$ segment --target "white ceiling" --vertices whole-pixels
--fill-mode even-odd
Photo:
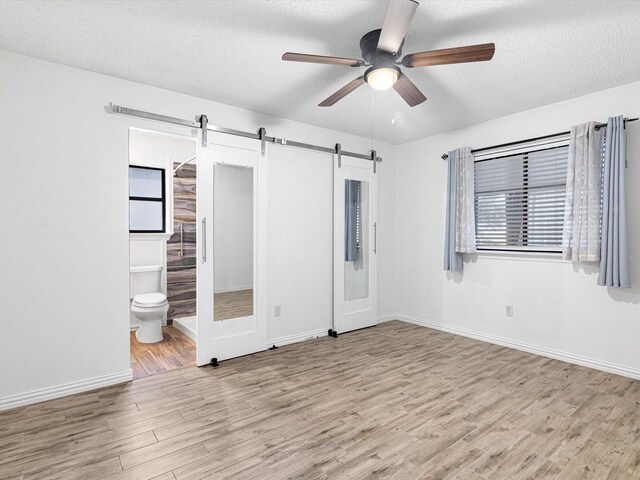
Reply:
[[[364,71],[350,67],[282,62],[279,57],[287,51],[360,58],[359,39],[365,33],[382,25],[387,1],[363,0],[332,1],[328,0],[237,0],[229,1],[148,1],[144,2],[0,1],[0,48],[14,52],[278,116],[369,137],[372,129],[377,140],[399,143],[622,84],[640,80],[640,1],[606,1],[486,0],[482,1],[422,0],[405,40],[405,53],[488,42],[496,43],[496,54],[491,62],[409,69],[404,70],[429,99],[421,105],[410,109],[393,91],[375,92],[365,85],[334,106],[320,109],[316,104]]]

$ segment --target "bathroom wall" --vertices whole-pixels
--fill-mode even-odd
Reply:
[[[187,135],[166,134],[160,127],[155,131],[152,123],[147,129],[133,128],[129,129],[129,164],[133,165],[160,168],[165,169],[165,189],[167,197],[166,212],[167,217],[166,226],[168,235],[173,233],[174,202],[172,198],[173,182],[172,172],[174,167],[174,162],[181,163],[196,155],[196,145],[195,140]],[[152,234],[138,234],[142,235],[154,235]]]
[[[180,168],[173,177],[173,234],[167,242],[167,295],[169,303],[168,322],[171,323],[176,318],[196,316],[196,263],[197,250],[196,219],[196,192],[197,166],[195,160]],[[180,163],[175,161],[173,168],[177,168]]]
[[[163,324],[168,324],[175,307],[181,307],[182,294],[179,289],[185,288],[181,274],[172,273],[168,265],[177,260],[170,255],[180,252],[169,245],[176,237],[174,219],[177,214],[181,218],[189,215],[190,210],[193,217],[191,231],[195,232],[195,169],[193,173],[193,201],[190,206],[188,200],[175,198],[174,187],[176,180],[172,175],[173,167],[194,156],[196,152],[195,142],[191,137],[163,134],[155,131],[131,128],[129,132],[129,165],[161,168],[165,170],[166,212],[166,233],[140,233],[130,234],[130,266],[159,265],[163,267],[160,284],[160,291],[173,299],[169,298],[170,310],[163,320]],[[130,317],[131,328],[137,328],[140,322],[131,312]],[[189,187],[179,189],[179,197],[184,196]],[[195,245],[193,245],[192,260],[195,261]],[[130,291],[130,298],[136,294],[132,287]],[[195,233],[190,236],[191,241],[195,241]],[[195,311],[195,292],[193,302]],[[195,271],[192,277],[195,283]],[[192,290],[196,290],[194,282]],[[179,242],[179,232],[177,236]]]

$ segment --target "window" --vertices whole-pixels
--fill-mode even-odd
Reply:
[[[131,233],[165,233],[166,204],[165,191],[165,173],[164,169],[134,166],[129,166],[129,227]]]
[[[568,149],[568,140],[534,147],[515,147],[501,154],[477,156],[474,167],[475,189],[476,240],[478,250],[509,250],[555,252],[561,252],[565,198]]]

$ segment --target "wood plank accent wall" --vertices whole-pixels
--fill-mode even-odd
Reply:
[[[196,191],[196,179],[197,169],[196,165],[187,164],[181,168],[173,178],[174,196],[174,233],[167,243],[167,295],[169,303],[167,318],[170,324],[176,318],[187,317],[196,315]],[[181,223],[183,230],[183,254],[181,257],[180,227]],[[178,167],[178,163],[174,163],[174,168]]]

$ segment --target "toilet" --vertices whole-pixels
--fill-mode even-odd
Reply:
[[[140,320],[140,325],[136,333],[137,340],[141,343],[155,343],[163,340],[162,325],[162,318],[168,312],[169,306],[166,296],[162,293],[148,293],[136,295],[131,302],[131,310],[136,318]]]
[[[163,341],[162,322],[169,309],[169,304],[166,296],[162,291],[162,275],[164,269],[162,265],[141,265],[130,267],[130,288],[131,302],[130,309],[132,317],[137,319],[138,327],[135,338],[141,343],[154,343]]]

